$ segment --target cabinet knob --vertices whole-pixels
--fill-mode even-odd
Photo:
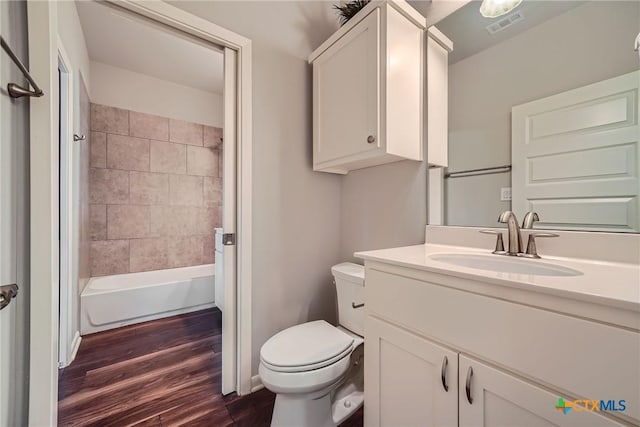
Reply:
[[[375,136],[371,135],[369,135],[367,139],[367,142],[370,143],[370,144],[375,142],[376,140]]]

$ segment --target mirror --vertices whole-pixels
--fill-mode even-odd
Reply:
[[[473,1],[434,25],[454,43],[448,59],[448,166],[429,170],[430,206],[441,207],[441,225],[498,227],[497,218],[501,211],[514,210],[520,222],[527,211],[536,211],[541,219],[534,228],[620,232],[640,232],[640,182],[638,178],[640,157],[638,117],[640,76],[640,58],[633,45],[640,29],[640,1],[538,1],[524,0],[517,8],[498,18],[488,19],[479,14],[480,1]]]

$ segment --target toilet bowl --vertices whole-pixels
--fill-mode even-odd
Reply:
[[[261,348],[259,373],[264,387],[277,394],[271,426],[337,426],[363,405],[364,396],[363,384],[364,280],[364,268],[357,264],[343,263],[331,267],[338,298],[339,326],[334,326],[323,320],[308,322],[288,328],[271,337]]]

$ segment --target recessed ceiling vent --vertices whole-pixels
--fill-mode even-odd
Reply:
[[[489,34],[494,34],[504,30],[512,25],[516,23],[524,20],[524,15],[519,11],[500,19],[486,27]]]

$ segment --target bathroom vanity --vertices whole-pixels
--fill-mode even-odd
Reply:
[[[366,273],[365,374],[365,426],[546,425],[617,425],[640,423],[640,266],[632,263],[600,262],[554,257],[536,260],[494,255],[490,250],[437,244],[424,245],[357,253],[357,257],[365,260]],[[604,402],[607,410],[591,411],[592,402],[566,410],[562,408],[577,399]]]

